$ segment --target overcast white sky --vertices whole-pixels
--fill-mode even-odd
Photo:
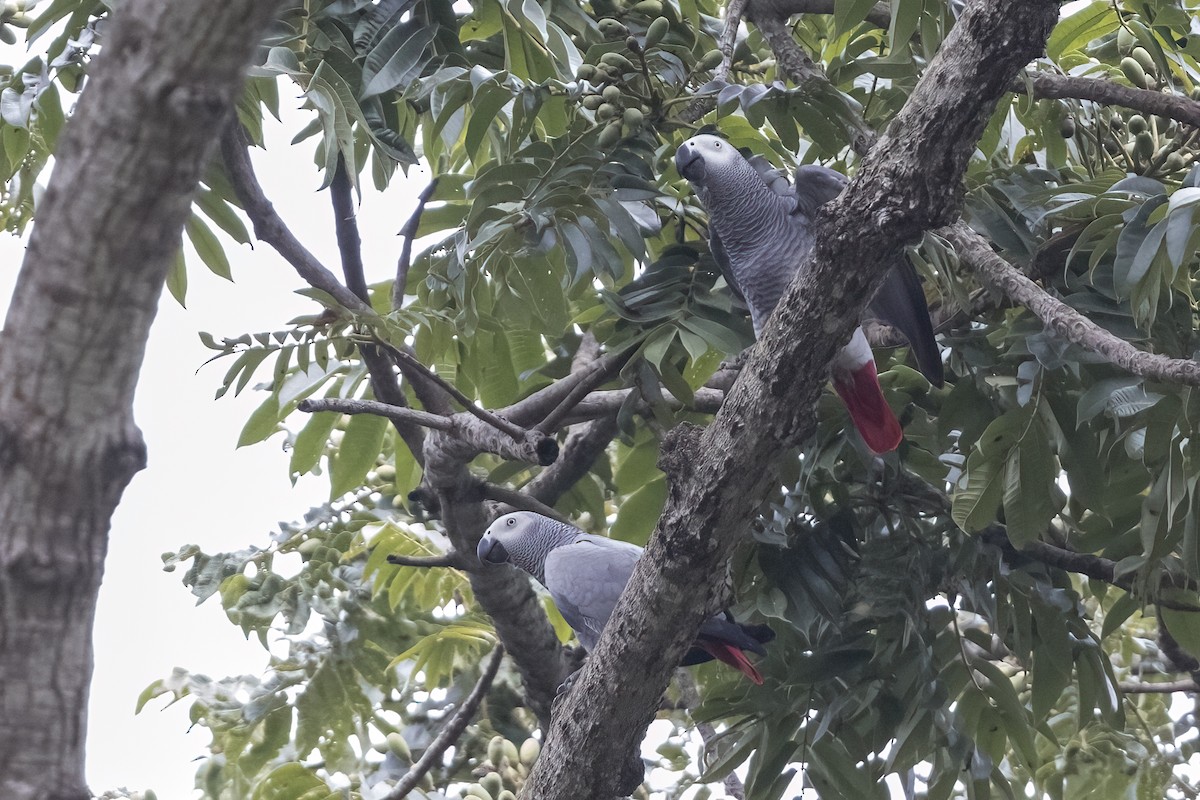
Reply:
[[[248,389],[238,398],[212,399],[228,364],[219,362],[196,371],[211,354],[198,340],[197,330],[220,336],[283,328],[291,317],[315,310],[315,303],[292,293],[302,285],[291,269],[264,244],[254,250],[227,242],[235,283],[219,279],[192,258],[186,311],[164,292],[137,391],[134,414],[149,446],[149,467],[134,478],[114,517],[95,634],[96,662],[91,696],[87,761],[89,786],[98,794],[113,788],[153,789],[162,800],[193,797],[194,763],[210,739],[205,728],[188,732],[187,701],[163,710],[161,699],[135,717],[135,699],[148,684],[179,666],[215,677],[262,671],[267,654],[226,620],[216,598],[199,607],[181,581],[182,571],[163,573],[160,554],[192,542],[209,552],[266,544],[279,520],[294,520],[328,495],[325,477],[290,484],[280,435],[250,448],[234,449],[240,428],[263,396]],[[312,141],[291,149],[287,143],[301,126],[294,115],[289,125],[268,125],[268,151],[254,154],[259,176],[276,208],[296,233],[333,271],[339,272],[327,193],[316,194],[321,179],[311,159]],[[400,175],[384,195],[365,187],[360,217],[368,281],[384,280],[393,272],[401,241],[396,236],[429,176],[415,167],[408,182]],[[0,314],[6,310],[24,253],[25,242],[0,233]],[[280,83],[285,106],[299,107],[293,86]]]

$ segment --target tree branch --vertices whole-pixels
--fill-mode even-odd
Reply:
[[[504,655],[504,645],[497,644],[487,665],[475,686],[459,708],[426,749],[420,758],[385,797],[385,800],[402,800],[409,795],[428,771],[442,758],[446,751],[461,735],[473,717],[495,678]]]
[[[299,403],[297,407],[303,413],[335,412],[349,415],[368,414],[384,417],[398,424],[409,425],[413,424],[432,429],[453,432],[456,427],[452,418],[372,400],[364,400],[349,398],[307,398]]]
[[[1151,379],[1200,387],[1200,363],[1190,359],[1176,359],[1139,350],[1128,342],[1113,335],[1065,304],[1049,295],[1018,270],[994,253],[986,242],[961,222],[938,232],[954,245],[965,263],[969,263],[982,281],[1031,311],[1051,330],[1065,339],[1100,355],[1111,363],[1136,375]]]
[[[386,417],[394,422],[419,425],[426,428],[444,432],[458,439],[467,447],[476,452],[490,452],[505,458],[543,466],[553,463],[558,453],[558,443],[553,438],[537,432],[523,431],[518,439],[489,425],[479,426],[472,415],[458,414],[448,417],[408,408],[367,400],[331,398],[307,398],[298,404],[297,409],[306,413],[332,411],[351,415],[370,414]]]
[[[356,313],[373,315],[372,309],[362,300],[340,283],[334,274],[327,269],[297,239],[279,216],[265,195],[256,177],[249,157],[247,144],[240,126],[235,121],[226,128],[221,140],[221,150],[227,172],[240,203],[252,223],[256,238],[272,246],[295,270],[305,282],[329,295],[345,308]]]
[[[823,14],[834,14],[836,9],[833,0],[751,0],[747,9],[747,14],[757,25],[760,18],[773,18],[784,23],[791,15],[808,13]],[[867,21],[879,28],[887,30],[891,23],[891,11],[887,3],[878,3],[868,12]]]
[[[407,279],[411,266],[412,248],[426,204],[436,189],[437,181],[435,176],[418,196],[416,206],[412,214],[400,230],[399,235],[404,237],[404,242],[398,259],[392,294],[392,309],[397,310],[402,308],[406,290]]]
[[[729,76],[732,66],[733,52],[736,46],[737,34],[745,10],[749,4],[749,0],[728,0],[725,10],[725,19],[723,28],[718,41],[718,48],[722,54],[722,61],[714,72],[713,79],[717,81],[725,81]]]
[[[346,286],[365,303],[370,304],[369,291],[362,258],[361,242],[352,195],[352,187],[343,156],[339,155],[330,187],[330,195],[334,213],[335,230]],[[400,385],[390,359],[373,344],[360,342],[357,347],[368,369],[372,391],[377,399],[392,406],[407,407],[408,403]],[[407,423],[396,417],[390,417],[391,422],[419,464],[424,465],[423,434],[419,426]]]
[[[615,414],[595,420],[590,423],[572,428],[563,445],[559,458],[554,464],[544,470],[524,487],[523,493],[548,505],[553,505],[568,490],[587,474],[592,465],[618,432]]]
[[[577,423],[615,415],[624,404],[631,393],[637,389],[627,388],[625,389],[603,390],[593,392],[579,402],[567,418],[568,423]],[[696,391],[691,404],[686,404],[668,392],[663,392],[663,398],[668,405],[676,409],[687,409],[705,413],[717,413],[725,397],[725,393],[717,389],[701,388]],[[643,411],[650,407],[644,401],[637,407]]]
[[[1070,76],[1044,71],[1027,73],[1035,97],[1049,99],[1075,99],[1088,100],[1107,105],[1115,105],[1172,119],[1187,125],[1200,126],[1200,102],[1179,94],[1127,87],[1106,79]],[[1014,92],[1024,94],[1029,89],[1024,81],[1015,81],[1010,89]]]

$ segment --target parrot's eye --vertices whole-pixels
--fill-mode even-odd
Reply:
[[[714,146],[716,147],[714,148],[720,149],[721,145],[721,143],[720,142],[716,142]]]
[[[511,526],[515,524],[515,519],[511,518],[507,520],[507,526]]]

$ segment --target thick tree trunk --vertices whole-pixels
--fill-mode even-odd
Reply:
[[[778,308],[716,419],[704,432],[684,427],[664,444],[662,463],[670,478],[669,496],[655,533],[597,647],[566,698],[556,707],[552,728],[521,797],[542,799],[607,798],[633,791],[637,778],[627,766],[646,730],[673,669],[694,636],[720,581],[715,578],[769,485],[769,466],[787,442],[802,441],[813,429],[812,409],[835,349],[845,341],[894,253],[924,230],[949,223],[960,207],[962,176],[975,142],[1015,73],[1041,52],[1058,15],[1058,4],[1049,0],[983,0],[970,3],[909,101],[873,149],[847,190],[822,213],[817,244]]]
[[[255,0],[230,0],[216,14],[208,0],[126,0],[113,16],[112,32],[60,146],[53,176],[41,207],[0,341],[0,796],[8,800],[82,800],[90,796],[84,782],[84,741],[92,654],[91,631],[111,516],[129,479],[146,464],[145,446],[132,417],[132,398],[149,330],[199,175],[239,87],[244,66],[278,3]]]

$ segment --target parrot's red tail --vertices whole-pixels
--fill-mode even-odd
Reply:
[[[718,660],[733,667],[743,673],[756,685],[763,685],[763,679],[759,672],[740,649],[726,643],[709,640],[698,640],[698,645]]]
[[[839,373],[835,371],[833,378],[834,387],[846,406],[857,429],[870,449],[876,453],[885,453],[896,449],[902,440],[903,432],[900,423],[883,396],[874,361],[870,360],[851,372]]]

